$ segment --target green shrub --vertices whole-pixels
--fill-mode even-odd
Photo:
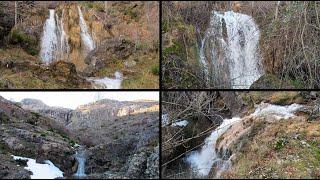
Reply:
[[[33,55],[33,56],[38,54],[37,45],[37,40],[35,37],[27,35],[23,32],[17,29],[13,29],[10,34],[10,43],[13,44],[17,44],[19,45],[31,55]]]
[[[105,10],[103,5],[101,4],[97,4],[95,7],[96,10],[100,12],[104,12],[104,10]]]
[[[172,54],[179,54],[182,50],[182,46],[178,43],[174,43],[172,46],[168,47],[163,50],[163,55],[164,57],[169,55]]]
[[[281,138],[279,139],[275,142],[274,147],[275,150],[279,150],[283,148],[288,142],[285,138]]]
[[[151,72],[155,75],[159,75],[159,70],[160,72],[159,67],[159,65],[154,65],[153,67],[152,65]]]

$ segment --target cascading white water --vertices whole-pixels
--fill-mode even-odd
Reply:
[[[213,131],[210,136],[205,139],[205,143],[199,151],[194,151],[187,154],[186,160],[190,165],[193,170],[201,177],[208,175],[214,164],[216,165],[216,169],[215,176],[219,177],[222,172],[231,166],[230,158],[226,160],[218,156],[215,147],[216,147],[216,143],[219,137],[228,130],[228,128],[237,122],[242,121],[246,117],[242,118],[236,117],[231,119],[225,119],[222,124]],[[303,107],[302,105],[296,104],[285,106],[274,105],[266,103],[262,103],[257,106],[255,112],[247,117],[264,117],[268,116],[270,120],[271,119],[279,120],[282,119],[287,119],[294,116],[294,112]]]
[[[58,39],[56,31],[55,11],[56,10],[51,9],[49,10],[50,14],[49,18],[46,21],[43,30],[43,35],[41,39],[41,45],[40,56],[43,61],[47,64],[48,64],[55,60],[56,58],[56,52],[58,45]]]
[[[68,53],[69,55],[70,48],[68,42],[68,37],[65,31],[64,30],[63,17],[64,19],[64,10],[63,8],[60,20],[58,16],[56,13],[56,17],[58,24],[58,30],[60,38],[59,43],[59,58],[62,59],[67,59]]]
[[[85,46],[87,51],[92,51],[95,47],[95,46],[94,42],[92,38],[88,32],[88,30],[85,20],[84,20],[82,12],[80,7],[78,5],[79,18],[79,22],[81,31],[80,36],[81,34],[81,38]]]
[[[86,176],[85,171],[85,163],[86,161],[85,152],[83,148],[84,147],[79,147],[79,148],[76,152],[75,157],[78,162],[78,167],[77,172],[73,175],[78,177],[82,177]]]
[[[120,72],[116,71],[114,75],[115,75],[115,78],[111,78],[107,77],[100,79],[96,79],[88,78],[89,81],[93,82],[93,87],[97,89],[119,89],[121,88],[121,84],[123,79],[123,74]]]
[[[209,71],[208,62],[211,61],[213,68],[213,73],[217,73],[217,71],[221,71],[222,64],[227,60],[229,76],[229,82],[232,88],[241,89],[248,89],[252,83],[256,81],[263,73],[260,67],[260,56],[258,52],[258,45],[260,36],[260,32],[252,17],[247,15],[230,11],[222,13],[219,13],[214,11],[210,22],[210,26],[207,31],[200,50],[200,63],[204,66],[206,77],[210,76]],[[211,43],[214,48],[206,51],[206,43]],[[224,59],[220,59],[222,50],[226,54]],[[217,77],[221,79],[226,77]]]
[[[41,45],[40,56],[43,61],[47,64],[49,64],[54,61],[58,59],[63,60],[63,59],[67,59],[67,56],[69,53],[70,48],[68,42],[68,37],[64,30],[63,24],[64,10],[62,12],[61,20],[52,8],[48,11],[50,12],[50,16],[49,17],[46,21],[44,25],[43,31],[43,35],[41,39]]]
[[[217,155],[215,148],[214,149],[217,140],[232,124],[242,120],[238,117],[234,117],[236,118],[229,119],[225,119],[222,124],[213,131],[209,137],[205,139],[205,143],[203,147],[202,147],[200,151],[194,151],[190,153],[187,157],[187,162],[189,162],[191,166],[191,168],[199,174],[199,176],[207,176],[209,173],[214,163],[216,163],[221,160]]]

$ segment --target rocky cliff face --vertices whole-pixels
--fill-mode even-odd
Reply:
[[[72,112],[71,122],[68,124],[68,128],[74,130],[78,130],[86,128],[100,127],[104,124],[114,123],[118,117],[127,116],[140,113],[149,112],[157,110],[158,102],[123,102],[105,99],[100,101],[99,101],[85,105],[80,106]]]
[[[62,125],[67,125],[70,121],[72,109],[65,108],[59,107],[51,107],[43,103],[42,101],[34,99],[23,99],[20,103],[22,108],[27,110],[31,110],[32,111],[51,118]]]

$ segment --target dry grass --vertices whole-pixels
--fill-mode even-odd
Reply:
[[[320,128],[319,122],[306,123],[305,118],[298,117],[288,120],[284,120],[270,124],[263,130],[258,133],[253,139],[250,144],[246,144],[238,155],[236,161],[231,169],[224,173],[224,177],[229,178],[320,178],[317,174],[320,170],[320,135],[318,132]]]

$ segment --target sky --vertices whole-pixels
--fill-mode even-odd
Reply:
[[[19,102],[23,99],[26,98],[38,99],[50,106],[56,106],[74,109],[80,105],[81,105],[96,101],[100,95],[100,99],[111,99],[121,101],[125,101],[142,100],[140,99],[149,100],[154,100],[159,101],[159,92],[155,91],[120,91],[114,92],[110,91],[106,92],[99,92],[95,91],[89,92],[88,91],[84,92],[77,91],[73,92],[67,91],[69,92],[58,91],[60,92],[43,92],[39,91],[35,92],[25,91],[26,92],[22,91],[18,92],[0,92],[0,96],[1,96],[8,100]]]

